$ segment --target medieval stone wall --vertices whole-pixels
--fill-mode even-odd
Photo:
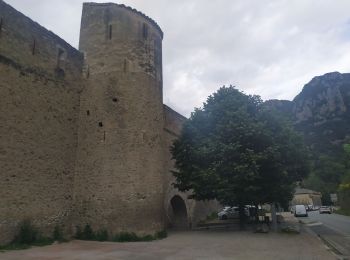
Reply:
[[[221,206],[216,200],[206,201],[196,201],[189,198],[190,192],[181,192],[173,187],[173,183],[175,183],[175,178],[171,172],[177,169],[174,168],[174,160],[170,159],[172,158],[170,148],[175,140],[180,136],[183,125],[187,119],[186,118],[169,107],[164,104],[164,131],[165,159],[166,167],[164,183],[165,190],[164,205],[166,213],[166,224],[168,227],[181,228],[181,229],[196,226],[199,221],[205,220],[207,216],[214,212],[217,212]],[[187,218],[185,219],[183,214],[177,211],[182,211],[181,207],[175,209],[172,201],[175,197],[178,202],[180,197],[185,205]]]
[[[112,233],[124,231],[135,232],[139,234],[153,233],[164,228],[163,191],[164,166],[163,139],[162,71],[161,51],[162,32],[153,20],[136,11],[121,5],[85,3],[83,7],[80,41],[80,49],[85,55],[87,84],[82,93],[81,102],[79,141],[75,196],[77,212],[75,225],[89,223],[94,229],[107,228]]]
[[[74,169],[76,152],[79,104],[79,92],[82,88],[80,79],[83,56],[68,44],[52,33],[31,20],[0,0],[0,133],[0,243],[9,242],[18,228],[18,223],[24,219],[31,219],[43,232],[51,235],[55,225],[59,225],[68,230],[70,226]]]
[[[188,199],[189,193],[181,193],[170,185],[175,181],[170,171],[174,168],[169,147],[180,134],[185,118],[162,103],[162,31],[153,20],[141,13],[124,5],[84,3],[80,39],[80,52],[51,32],[42,27],[0,0],[0,206],[0,244],[9,242],[17,232],[20,221],[28,218],[45,235],[50,236],[55,226],[63,228],[66,235],[73,235],[75,227],[90,224],[94,230],[107,229],[111,235],[123,231],[150,234],[163,229],[169,223],[181,223],[188,227],[211,212],[218,205],[214,202],[197,202]]]

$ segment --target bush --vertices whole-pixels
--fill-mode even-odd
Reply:
[[[42,236],[35,227],[31,224],[30,220],[25,220],[20,224],[20,228],[19,232],[15,237],[13,241],[7,245],[3,246],[0,247],[0,250],[13,250],[31,248],[29,247],[33,245],[37,246],[41,246],[48,245],[53,243],[53,239],[46,237]]]
[[[135,242],[140,241],[140,239],[135,233],[131,232],[132,233],[126,232],[122,232],[114,236],[113,241],[118,242]]]
[[[76,226],[76,232],[74,236],[75,239],[82,239],[82,231],[80,227],[81,226]]]
[[[76,226],[76,233],[74,237],[75,239],[84,240],[95,240],[96,238],[96,236],[91,227],[89,224],[86,224],[83,230],[81,230],[80,226]]]
[[[95,239],[95,235],[92,229],[89,224],[86,224],[82,233],[82,239],[87,240],[93,240]]]
[[[206,220],[207,221],[216,220],[218,217],[217,212],[212,212],[211,214],[207,215]]]
[[[30,220],[24,220],[20,225],[20,229],[19,233],[14,239],[12,243],[15,244],[25,244],[29,245],[34,243],[38,238],[38,232],[35,227],[31,224]]]
[[[333,213],[342,214],[340,215],[350,216],[350,209],[340,209],[338,210],[337,210]]]
[[[98,241],[107,241],[108,239],[108,233],[106,229],[103,229],[99,230],[96,234],[95,239]]]
[[[133,232],[122,232],[115,235],[110,241],[119,242],[131,242],[150,241],[160,239],[167,237],[167,232],[164,230],[157,232],[153,235],[147,234],[149,235],[139,236],[137,235]],[[109,240],[108,232],[106,229],[102,229],[98,231],[95,233],[92,229],[88,223],[84,228],[84,230],[81,230],[80,226],[76,226],[76,233],[74,237],[76,239],[84,240],[107,241]]]
[[[53,233],[53,240],[58,241],[62,241],[64,240],[63,235],[63,233],[60,227],[59,226],[55,226]]]

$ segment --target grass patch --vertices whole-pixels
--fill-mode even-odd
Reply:
[[[340,210],[336,210],[334,213],[343,215],[348,216],[350,216],[350,209],[338,209]]]
[[[14,250],[27,249],[31,247],[32,246],[44,246],[52,244],[56,239],[54,238],[59,238],[63,239],[62,233],[60,233],[60,229],[55,227],[52,238],[49,238],[41,235],[39,231],[33,226],[29,220],[25,220],[20,224],[20,228],[19,232],[15,237],[10,243],[6,245],[0,246],[0,251]]]
[[[157,240],[162,239],[167,237],[167,232],[164,230],[157,232],[153,235],[149,234],[141,236],[136,235],[136,233],[132,232],[122,232],[115,235],[111,237],[109,237],[108,232],[106,229],[102,229],[96,232],[95,233],[88,223],[84,228],[83,231],[78,225],[76,228],[76,233],[74,237],[77,239],[82,240],[103,241],[126,242],[141,242]]]

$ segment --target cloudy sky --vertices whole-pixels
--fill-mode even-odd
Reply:
[[[119,0],[118,2],[135,8],[156,20],[164,32],[163,52],[164,80],[164,102],[186,116],[196,107],[200,107],[209,95],[223,85],[234,85],[246,93],[259,95],[264,99],[292,99],[312,77],[333,71],[350,72],[350,0],[179,0]],[[78,44],[82,0],[4,0],[8,3],[42,25],[51,30],[76,48]],[[94,0],[98,2],[106,1]]]

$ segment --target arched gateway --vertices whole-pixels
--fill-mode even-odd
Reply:
[[[184,201],[179,195],[174,195],[170,201],[169,208],[168,213],[169,211],[169,217],[170,219],[169,224],[169,228],[178,229],[188,229],[189,227],[188,214],[185,202]]]

